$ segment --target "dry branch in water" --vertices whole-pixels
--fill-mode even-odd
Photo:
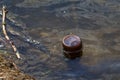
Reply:
[[[6,22],[5,21],[7,10],[5,6],[3,6],[2,11],[2,27],[3,33],[6,39],[10,44],[12,46],[13,50],[16,54],[17,58],[21,59],[19,58],[21,58],[19,53],[16,47],[12,41],[10,39],[7,33],[6,28]]]

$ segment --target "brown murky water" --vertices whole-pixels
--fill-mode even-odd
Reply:
[[[18,0],[20,1],[14,0],[1,0],[0,5],[5,4],[7,5],[10,12],[9,11],[8,18],[11,20],[8,20],[9,24],[9,31],[11,35],[10,35],[13,39],[20,52],[21,52],[22,60],[16,60],[16,63],[19,65],[20,69],[26,73],[30,74],[35,77],[36,77],[37,80],[119,80],[120,78],[120,26],[119,28],[120,22],[120,1],[118,0],[55,0]],[[64,36],[71,33],[76,34],[82,38],[84,48],[83,49],[83,56],[74,60],[71,60],[67,59],[63,56],[62,49],[61,41]]]

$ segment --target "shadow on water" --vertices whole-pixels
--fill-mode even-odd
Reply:
[[[119,23],[120,17],[120,11],[119,0],[109,0],[111,1],[105,0],[65,0],[63,1],[59,0],[53,1],[55,0],[30,0],[32,1],[26,0],[22,0],[18,1],[12,0],[16,2],[14,2],[6,0],[1,0],[0,5],[5,4],[7,5],[9,10],[7,24],[9,34],[9,35],[12,39],[20,52],[23,59],[19,60],[15,59],[16,63],[20,68],[20,69],[26,73],[30,74],[36,78],[38,80],[94,80],[119,80],[120,76],[120,62],[119,64],[120,58],[120,54],[119,56],[120,48],[120,26],[119,28],[120,21]],[[76,34],[82,38],[84,48],[82,57],[77,59],[73,60],[66,59],[63,55],[62,46],[62,38],[68,34],[70,34],[71,33]]]

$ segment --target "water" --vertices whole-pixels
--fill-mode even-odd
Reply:
[[[55,0],[18,0],[20,1],[12,0],[1,0],[0,5],[5,4],[7,5],[9,11],[8,15],[9,23],[8,28],[9,33],[15,44],[20,52],[23,59],[19,60],[15,59],[16,63],[22,71],[33,76],[38,80],[119,80],[120,78],[120,48],[120,26],[119,28],[120,22],[120,1],[118,0]],[[80,36],[83,42],[83,56],[74,60],[71,60],[67,59],[63,56],[62,49],[62,45],[61,45],[63,37],[71,33],[75,34],[79,36]]]

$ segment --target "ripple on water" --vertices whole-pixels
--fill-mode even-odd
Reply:
[[[7,30],[12,34],[10,35],[13,39],[21,53],[25,53],[26,54],[21,54],[23,58],[24,59],[20,61],[15,59],[16,63],[19,65],[20,69],[26,73],[30,74],[34,76],[39,80],[94,80],[119,80],[120,76],[120,72],[119,67],[120,69],[119,61],[120,61],[119,57],[120,57],[119,53],[120,49],[120,37],[119,39],[120,34],[119,29],[120,29],[119,24],[120,24],[119,13],[119,0],[84,0],[55,0],[57,1],[51,0],[26,0],[22,1],[19,3],[15,2],[15,4],[11,3],[11,1],[7,2],[11,11],[15,14],[13,15],[9,15],[9,17],[12,16],[13,22],[14,19],[19,22],[13,23],[16,25],[11,24],[7,27],[11,27]],[[67,59],[63,56],[61,43],[62,39],[65,35],[66,35],[71,33],[75,34],[79,36],[80,36],[83,41],[83,56],[79,59],[71,60]],[[17,35],[19,37],[11,36],[13,35]],[[6,3],[6,0],[2,2]],[[13,28],[10,26],[16,26]],[[17,26],[17,23],[21,23],[19,24]],[[50,56],[47,55],[50,54]]]

